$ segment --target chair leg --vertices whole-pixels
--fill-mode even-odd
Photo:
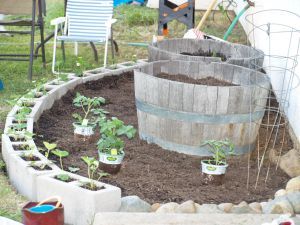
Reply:
[[[111,26],[111,33],[110,31],[111,35],[110,40],[111,42],[111,44],[112,58],[114,62],[115,53],[114,55],[114,47],[113,34],[113,30]]]
[[[32,80],[33,63],[34,55],[34,42],[35,26],[35,21],[36,5],[36,0],[33,0],[32,13],[31,30],[31,34],[30,51],[29,67],[28,70],[28,79],[31,80]]]
[[[45,48],[44,33],[44,25],[42,20],[40,29],[41,41],[41,45],[42,57],[43,67],[46,68],[46,63]]]
[[[56,26],[54,36],[53,51],[52,67],[52,72],[53,74],[57,74],[57,72],[55,70],[56,54],[57,37],[57,28]]]
[[[92,42],[90,42],[90,44],[94,54],[94,58],[97,63],[98,61],[98,55],[97,50],[94,43]]]
[[[108,46],[108,41],[106,38],[105,48],[104,61],[104,66],[105,68],[107,64],[107,60]]]

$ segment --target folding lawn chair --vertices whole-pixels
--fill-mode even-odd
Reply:
[[[51,25],[55,25],[54,37],[53,54],[52,73],[58,73],[55,71],[56,55],[56,51],[57,41],[63,41],[61,42],[69,41],[77,43],[78,42],[102,43],[105,42],[104,65],[106,68],[107,60],[108,41],[111,34],[111,30],[112,24],[117,20],[112,19],[113,11],[113,0],[68,0],[66,10],[66,16],[57,18],[51,21]],[[58,37],[58,31],[61,27],[62,35]],[[95,48],[94,48],[95,58],[97,53]]]
[[[43,15],[45,15],[45,0],[0,0],[0,14],[15,15],[29,15],[32,17],[28,19],[4,20],[0,20],[0,26],[13,26],[30,27],[30,30],[1,30],[0,33],[15,34],[31,34],[30,45],[30,54],[0,54],[0,60],[13,61],[29,61],[28,77],[31,81],[32,77],[32,71],[33,61],[34,57],[39,56],[34,54],[34,45],[35,27],[38,27],[40,30],[41,43],[42,53],[42,59],[44,67],[46,63],[45,55],[44,40],[44,26]]]

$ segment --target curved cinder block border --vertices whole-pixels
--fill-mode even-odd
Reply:
[[[92,223],[95,214],[101,212],[118,212],[121,205],[121,192],[120,188],[100,182],[95,181],[96,185],[105,187],[105,189],[97,191],[90,191],[79,186],[88,180],[87,178],[74,174],[69,175],[74,178],[74,182],[66,183],[53,178],[58,174],[65,173],[41,154],[39,152],[33,140],[22,140],[15,142],[11,140],[7,131],[9,127],[13,124],[14,117],[19,107],[15,105],[8,115],[6,121],[4,134],[2,134],[2,154],[7,166],[9,178],[11,182],[20,193],[32,201],[39,201],[43,200],[47,197],[54,195],[58,195],[62,197],[62,202],[65,206],[65,223],[76,225],[88,225]],[[111,70],[104,68],[99,68],[94,70],[86,71],[83,77],[79,78],[74,76],[73,74],[69,74],[69,81],[55,85],[53,80],[46,84],[47,94],[37,98],[33,99],[32,110],[31,114],[27,117],[26,122],[28,131],[33,132],[34,122],[36,122],[44,111],[51,108],[55,101],[59,99],[70,90],[74,89],[77,85],[91,81],[98,80],[106,76],[120,75],[124,72],[139,68],[148,63],[147,60],[139,60],[129,67],[127,63],[118,64],[115,70]],[[21,151],[17,148],[22,144],[33,146],[33,154],[40,159],[36,164],[47,164],[52,170],[38,171],[31,167],[31,162],[26,162],[19,157],[28,151]],[[262,213],[274,213],[271,209]],[[300,213],[300,209],[296,209],[295,213]],[[260,203],[264,205],[269,203]]]

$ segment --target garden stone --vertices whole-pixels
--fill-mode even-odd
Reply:
[[[286,190],[282,189],[281,189],[277,191],[274,196],[276,198],[281,196],[285,196],[287,194]]]
[[[285,214],[289,213],[293,215],[294,214],[294,210],[293,207],[287,198],[288,197],[283,196],[281,197],[279,197],[269,202],[263,206],[263,213],[268,214]]]
[[[174,202],[170,202],[170,203],[163,204],[162,206],[157,209],[156,213],[176,213],[179,206],[179,204]]]
[[[161,206],[160,203],[154,203],[151,207],[152,212],[156,212],[159,207]]]
[[[183,203],[177,208],[177,212],[180,213],[194,213],[196,212],[196,208],[195,204],[192,200],[188,200],[190,201],[187,201]]]
[[[295,213],[298,214],[300,213],[300,192],[294,192],[292,193],[291,193],[286,196],[291,204],[293,208]]]
[[[218,205],[218,208],[225,212],[225,213],[229,213],[231,209],[234,205],[235,204],[229,203],[222,203]]]
[[[300,153],[295,149],[293,149],[291,150],[282,156],[281,156],[279,164],[280,168],[291,177],[295,177],[300,176]]]
[[[257,202],[252,202],[254,203],[250,203],[249,206],[251,209],[257,213],[262,213],[262,208],[261,204]]]
[[[293,192],[300,191],[300,176],[293,178],[289,180],[286,186],[286,189],[287,193]]]
[[[146,202],[142,200],[137,196],[133,195],[135,196],[127,196],[122,198],[121,201],[121,206],[119,210],[121,212],[151,212],[151,205]]]
[[[238,205],[233,206],[231,210],[230,209],[230,213],[241,214],[253,214],[258,213],[250,207],[249,206],[246,202],[242,202]]]
[[[223,211],[218,208],[218,205],[214,204],[203,204],[201,205],[196,205],[197,211],[195,212],[200,213],[205,213],[203,214],[209,213],[207,214],[212,213],[223,213]]]

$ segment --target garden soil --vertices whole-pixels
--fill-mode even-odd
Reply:
[[[257,171],[257,163],[255,155],[251,160],[250,167],[250,180],[249,191],[246,187],[247,181],[248,156],[237,156],[228,160],[229,166],[225,178],[225,182],[222,186],[207,185],[201,175],[200,164],[201,158],[165,150],[154,144],[150,144],[139,139],[138,134],[133,140],[126,140],[125,156],[121,170],[118,174],[103,178],[102,181],[122,188],[122,196],[136,195],[150,203],[160,203],[173,201],[180,203],[190,199],[198,203],[216,203],[229,202],[238,203],[242,201],[252,202],[257,201],[266,201],[273,196],[278,189],[284,188],[289,178],[280,169],[276,170],[271,164],[269,175],[269,179],[265,182],[268,165],[267,160],[262,169],[257,189],[254,189]],[[87,176],[87,167],[81,159],[82,156],[92,156],[98,158],[96,147],[96,141],[92,143],[82,143],[74,141],[72,114],[79,111],[71,105],[76,92],[90,97],[99,96],[106,98],[107,103],[103,108],[110,112],[110,116],[115,116],[127,123],[138,127],[134,93],[134,82],[133,73],[129,72],[119,76],[106,77],[101,80],[80,85],[73,91],[68,92],[61,100],[57,101],[51,109],[43,113],[35,127],[36,139],[39,147],[43,147],[42,141],[54,142],[58,144],[58,149],[69,150],[70,156],[63,160],[65,169],[71,166],[80,168],[79,175]],[[291,148],[291,141],[286,137],[283,147],[284,151]],[[261,132],[261,146],[266,137],[265,132]],[[59,166],[58,158],[51,158],[56,160]]]

